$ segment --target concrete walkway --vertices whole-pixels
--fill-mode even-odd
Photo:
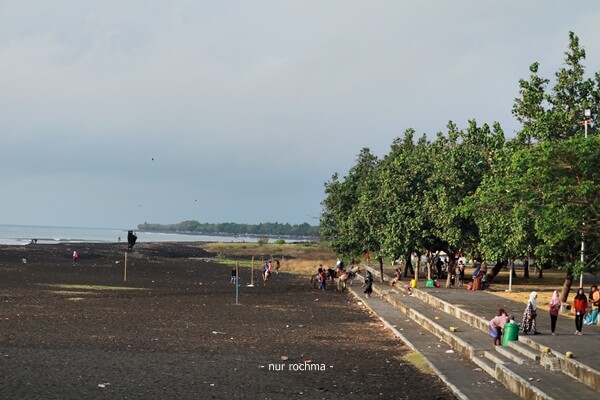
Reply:
[[[502,308],[515,317],[516,322],[521,323],[525,305],[496,296],[486,291],[468,291],[464,289],[427,288],[415,289],[412,297],[405,290],[407,280],[393,289],[387,282],[383,284],[376,279],[374,286],[375,297],[366,298],[359,286],[355,285],[350,291],[383,320],[386,325],[413,348],[423,354],[434,369],[460,399],[500,398],[547,399],[600,399],[600,326],[584,326],[582,336],[575,336],[574,319],[559,315],[556,336],[550,335],[550,317],[543,310],[538,316],[538,328],[542,335],[519,335],[519,341],[511,343],[509,347],[495,346],[487,331],[487,322]],[[566,358],[567,351],[573,353],[573,358]]]

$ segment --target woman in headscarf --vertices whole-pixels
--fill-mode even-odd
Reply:
[[[578,290],[573,302],[573,306],[575,313],[575,318],[576,330],[575,335],[581,335],[583,323],[584,316],[587,310],[588,300],[584,292],[583,288],[580,287]]]
[[[555,330],[561,304],[558,291],[556,289],[552,295],[549,305],[549,311],[551,322],[551,334],[555,336]]]
[[[537,307],[537,297],[538,293],[534,291],[530,293],[530,296],[526,308],[524,312],[522,325],[523,333],[526,335],[531,332],[536,335],[541,333],[536,330]]]

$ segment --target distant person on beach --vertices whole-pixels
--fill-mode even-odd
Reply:
[[[327,281],[328,276],[326,270],[322,268],[319,268],[320,272],[319,273],[318,279],[319,283],[319,289],[324,290],[326,289]]]
[[[575,335],[581,335],[583,325],[583,321],[585,313],[586,313],[588,304],[588,300],[584,292],[584,289],[580,287],[578,290],[573,302],[573,307],[575,314],[575,322],[576,328]]]
[[[263,280],[263,284],[266,284],[271,274],[270,269],[270,264],[269,262],[265,262],[265,263],[263,266],[263,270],[262,274]]]
[[[504,309],[500,308],[498,314],[493,318],[489,322],[489,333],[493,340],[493,344],[496,346],[501,344],[501,341],[505,324],[509,321],[508,315]]]
[[[128,231],[128,238],[127,236],[128,242],[128,248],[132,250],[137,240],[137,236],[132,232],[134,231]]]
[[[560,302],[559,294],[557,290],[555,290],[552,295],[549,305],[549,313],[551,321],[551,333],[554,337],[555,333],[555,329],[561,305],[561,300]]]
[[[74,249],[72,256],[73,263],[73,267],[75,267],[77,266],[78,256],[78,252],[75,250]]]
[[[230,283],[234,284],[236,283],[237,271],[237,267],[235,266],[232,267]]]
[[[529,298],[525,311],[524,311],[522,324],[523,334],[526,335],[529,333],[536,335],[541,334],[537,330],[536,320],[537,316],[537,300],[538,292],[532,291]]]
[[[365,287],[366,285],[366,290],[365,288],[364,292],[367,298],[370,298],[373,291],[372,288],[373,283],[373,279],[372,275],[370,271],[367,271],[366,276],[364,282]]]

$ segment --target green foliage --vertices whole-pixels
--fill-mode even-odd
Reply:
[[[175,232],[204,234],[213,235],[261,235],[284,236],[307,237],[314,237],[318,236],[320,227],[316,226],[312,226],[306,223],[298,225],[275,223],[263,223],[256,225],[248,224],[226,223],[215,224],[209,223],[200,223],[197,221],[184,221],[177,224],[160,224],[146,223],[138,225],[138,229],[145,231]]]
[[[282,245],[286,243],[285,240],[281,239],[278,239],[274,241],[274,244],[278,245]]]
[[[581,124],[584,109],[589,107],[596,119],[600,95],[600,73],[586,80],[582,63],[586,54],[576,35],[570,32],[564,67],[558,71],[552,89],[548,91],[549,80],[538,75],[539,63],[531,64],[529,80],[521,80],[519,94],[513,106],[513,114],[523,126],[514,139],[507,141],[499,123],[480,125],[473,119],[463,131],[449,121],[446,134],[440,132],[432,143],[423,135],[415,141],[415,131],[409,129],[392,143],[389,153],[379,160],[367,149],[362,150],[355,164],[343,180],[336,174],[326,183],[320,232],[337,254],[356,255],[368,250],[393,258],[417,253],[444,251],[450,253],[460,249],[473,256],[480,256],[492,262],[533,254],[542,263],[549,262],[578,270],[579,247],[583,237],[591,260],[600,255],[600,138],[591,127],[588,132],[589,138],[584,138]]]

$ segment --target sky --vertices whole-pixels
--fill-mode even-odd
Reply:
[[[144,222],[168,224],[187,220],[257,224],[263,222],[319,225],[325,183],[336,173],[345,176],[364,146],[381,158],[389,151],[390,145],[410,127],[433,138],[452,120],[462,129],[473,117],[479,124],[499,122],[509,138],[519,127],[511,112],[520,79],[529,77],[529,64],[540,62],[540,75],[552,80],[563,63],[570,30],[576,33],[587,53],[585,64],[587,77],[600,70],[600,5],[599,1],[434,0],[414,2],[391,0],[358,1],[352,0],[160,1],[0,0],[0,224],[67,226],[131,229]]]

